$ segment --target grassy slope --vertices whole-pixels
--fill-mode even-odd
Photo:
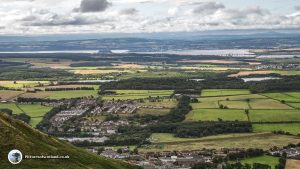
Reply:
[[[7,159],[7,155],[10,150],[14,149],[18,149],[25,155],[69,155],[71,159],[55,160],[33,160],[25,159],[18,165],[13,167],[23,169],[28,168],[42,168],[46,169],[51,168],[79,169],[83,168],[112,169],[132,169],[136,168],[126,163],[119,161],[107,159],[93,154],[64,142],[58,140],[52,137],[46,135],[38,131],[19,121],[10,118],[5,115],[0,114],[0,155],[0,159]],[[13,166],[6,160],[1,160],[0,168],[10,168]]]

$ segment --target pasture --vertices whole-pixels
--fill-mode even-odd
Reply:
[[[246,115],[244,110],[225,109],[196,109],[198,110],[193,110],[186,115],[186,121],[219,121],[219,119],[221,119],[225,121],[236,121],[234,120],[242,121],[248,121],[247,115]]]
[[[253,124],[253,131],[256,132],[266,132],[281,131],[288,132],[292,134],[296,135],[300,134],[300,123],[287,123],[285,124]]]
[[[96,97],[98,96],[97,92],[99,91],[95,90],[70,90],[68,91],[47,91],[43,92],[29,93],[25,93],[21,95],[20,96],[20,97],[31,98],[41,98],[58,99],[65,99],[74,98],[83,97],[87,97],[91,96]]]
[[[6,87],[9,88],[17,89],[28,88],[34,87],[40,85],[38,84],[46,85],[50,82],[46,81],[0,81],[0,86]]]
[[[31,125],[34,127],[41,121],[44,115],[52,109],[53,108],[39,105],[35,105],[19,104],[17,104],[19,105],[10,103],[8,104],[0,104],[0,108],[4,108],[11,109],[13,112],[13,114],[18,114],[25,113],[31,117],[30,125]]]
[[[207,90],[202,90],[201,96],[204,97],[222,96],[226,96],[241,95],[245,95],[250,94],[250,91],[249,90],[239,89],[205,89]]]
[[[251,122],[286,122],[295,121],[299,122],[300,120],[300,111],[298,110],[250,110],[250,112],[249,114]]]
[[[197,150],[205,148],[208,149],[215,149],[219,150],[223,148],[258,148],[266,150],[275,146],[281,147],[285,146],[290,143],[299,143],[299,138],[295,136],[277,135],[270,133],[248,133],[246,134],[227,134],[214,136],[210,136],[201,138],[176,138],[171,134],[153,134],[151,137],[154,145],[159,145],[161,148],[140,148],[139,151],[141,152],[172,151]]]
[[[107,95],[103,96],[103,99],[107,100],[111,100],[113,99],[118,100],[118,99],[122,100],[135,99],[145,99],[151,97],[168,97],[172,95],[173,91],[174,90],[112,90],[117,93],[115,94],[117,95]]]
[[[255,163],[265,164],[270,165],[272,169],[275,169],[275,166],[279,164],[279,157],[276,157],[264,155],[264,156],[250,158],[244,159],[240,161],[243,164],[248,164],[253,165]]]

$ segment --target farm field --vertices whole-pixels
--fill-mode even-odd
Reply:
[[[46,89],[52,89],[63,88],[70,89],[75,88],[88,87],[95,88],[93,89],[97,90],[99,89],[99,85],[59,85],[57,86],[51,86],[39,87],[35,87],[35,89],[45,90]]]
[[[247,116],[244,110],[225,109],[196,109],[198,110],[193,110],[186,115],[186,121],[219,121],[219,119],[221,119],[225,121],[236,121],[234,120],[243,121],[248,121]]]
[[[71,90],[69,91],[47,91],[43,92],[29,93],[25,93],[21,95],[21,97],[30,98],[44,98],[55,99],[72,98],[85,97],[92,96],[96,97],[98,95],[97,92],[99,90]]]
[[[299,122],[300,120],[300,111],[298,110],[250,110],[250,112],[249,114],[251,122],[286,122],[295,121]]]
[[[287,105],[275,100],[271,99],[250,99],[249,106],[250,104],[250,109],[281,109],[279,110],[286,109],[293,109],[293,108]]]
[[[128,70],[122,70],[114,69],[108,70],[104,69],[106,70],[90,69],[75,69],[73,70],[69,70],[72,72],[76,74],[88,75],[91,74],[101,74],[116,73],[132,73],[132,71]]]
[[[237,77],[241,76],[256,75],[260,75],[275,74],[279,74],[284,76],[299,75],[300,75],[300,71],[292,70],[294,71],[288,71],[276,70],[274,71],[242,71],[236,74],[232,74],[228,76],[231,77]]]
[[[50,82],[46,81],[0,81],[0,86],[6,87],[9,88],[18,89],[25,88],[34,87],[40,84],[46,85]]]
[[[0,101],[7,101],[12,100],[18,96],[24,93],[23,91],[14,91],[4,90],[0,90]]]
[[[275,100],[283,101],[288,102],[300,102],[300,97],[299,99],[300,92],[290,92],[292,93],[287,92],[285,93],[267,93],[262,95],[264,95]]]
[[[209,89],[205,90],[202,90],[201,96],[204,97],[220,96],[224,96],[239,95],[245,95],[250,94],[250,91],[249,90],[237,89]]]
[[[109,95],[103,96],[103,99],[107,100],[118,99],[122,100],[133,99],[142,99],[152,97],[166,97],[170,96],[173,92],[173,90],[112,90],[117,93],[115,94],[117,95]]]
[[[4,108],[11,109],[13,112],[13,114],[20,114],[25,112],[25,113],[31,117],[30,125],[31,125],[34,127],[41,121],[43,116],[53,108],[39,105],[32,105],[18,104],[18,105],[10,103],[11,104],[0,104],[0,108]]]
[[[287,160],[286,164],[285,169],[300,169],[299,165],[300,167],[300,160],[294,160],[288,159],[290,160]]]
[[[172,99],[164,99],[158,102],[152,102],[148,100],[145,100],[145,101],[141,103],[137,103],[137,105],[142,106],[159,106],[167,108],[172,108],[176,107],[178,102],[176,100]]]
[[[150,137],[154,140],[153,143],[161,148],[140,148],[139,151],[144,152],[169,151],[197,150],[205,148],[208,149],[217,149],[219,150],[223,148],[258,148],[266,150],[272,147],[276,146],[281,147],[285,146],[289,143],[299,143],[299,137],[293,136],[280,135],[276,135],[271,133],[249,133],[247,134],[227,134],[214,136],[210,136],[201,138],[176,138],[171,134],[154,134]]]
[[[288,132],[295,135],[296,135],[300,134],[300,123],[287,123],[285,124],[253,124],[253,128],[254,132],[265,132],[282,131]]]
[[[253,165],[255,163],[265,164],[270,165],[272,169],[275,169],[275,166],[279,164],[279,157],[276,157],[264,155],[264,156],[249,158],[239,161],[243,164],[248,164]]]

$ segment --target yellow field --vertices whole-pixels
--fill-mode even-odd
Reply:
[[[116,73],[122,73],[129,72],[129,73],[132,71],[126,70],[103,70],[87,69],[75,69],[73,70],[69,70],[72,72],[76,74],[88,75],[89,74],[101,74]]]
[[[300,169],[300,160],[294,160],[288,159],[290,160],[287,160],[285,169]]]

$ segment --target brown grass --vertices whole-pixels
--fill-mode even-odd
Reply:
[[[230,77],[233,77],[244,76],[258,74],[270,74],[274,72],[272,71],[242,71],[236,74],[232,74],[228,76]]]
[[[287,160],[285,169],[300,169],[300,160]]]
[[[1,98],[0,100],[5,101],[13,100],[15,98],[25,92],[19,91],[0,91],[0,98]]]

